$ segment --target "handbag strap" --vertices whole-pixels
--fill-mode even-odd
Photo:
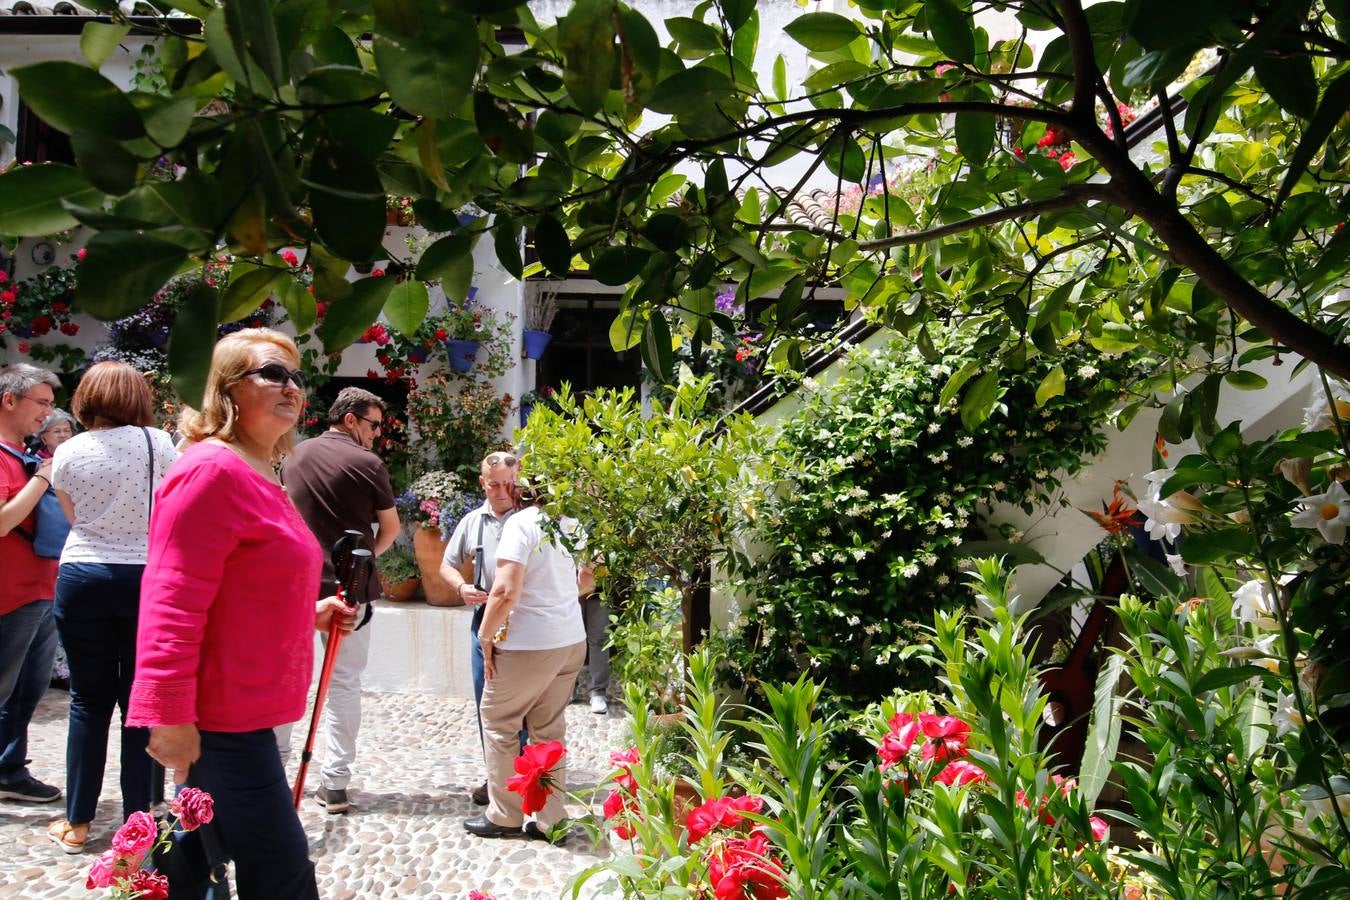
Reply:
[[[145,426],[140,426],[145,438],[147,445],[149,470],[148,485],[147,516],[147,523],[153,508],[153,497],[155,470],[155,464],[153,443],[149,434],[149,429]]]

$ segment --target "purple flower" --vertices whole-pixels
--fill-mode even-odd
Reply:
[[[717,294],[715,298],[715,311],[734,316],[742,315],[743,307],[736,303],[736,291],[732,288],[727,288]]]

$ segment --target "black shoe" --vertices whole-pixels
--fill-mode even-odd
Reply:
[[[520,826],[511,826],[499,825],[491,821],[483,814],[464,821],[463,826],[466,831],[476,836],[490,838],[521,834]]]
[[[471,791],[471,800],[474,805],[481,806],[486,806],[489,802],[489,794],[487,781],[482,784]]]
[[[324,807],[329,814],[343,814],[349,809],[350,804],[346,789],[332,789],[321,787],[315,792],[315,798],[319,805]]]
[[[62,792],[60,788],[46,784],[28,775],[21,779],[6,783],[0,783],[0,799],[6,799],[37,803],[46,803],[53,802],[61,798]]]
[[[569,832],[563,830],[556,839],[550,839],[547,831],[536,822],[530,821],[525,824],[524,831],[528,838],[532,840],[539,840],[547,842],[554,846],[559,846],[565,844],[569,836]]]

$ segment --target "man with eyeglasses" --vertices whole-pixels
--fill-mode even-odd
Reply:
[[[485,495],[485,503],[467,515],[457,524],[444,554],[440,572],[456,596],[473,609],[470,627],[471,664],[476,706],[481,704],[485,682],[483,653],[478,638],[478,632],[497,566],[496,552],[504,524],[516,508],[516,490],[519,460],[511,453],[496,452],[486,455],[481,464],[479,480]],[[488,786],[485,782],[471,791],[471,799],[476,805],[485,806],[488,802]],[[480,744],[483,740],[481,713],[478,717]],[[521,730],[521,744],[527,741],[527,734]],[[470,562],[472,566],[467,579],[464,572]]]
[[[23,439],[37,432],[54,407],[54,390],[61,385],[54,373],[20,362],[0,369],[0,480],[0,591],[0,799],[49,803],[61,798],[61,789],[35,779],[27,770],[27,729],[39,701],[49,685],[57,640],[52,608],[58,561],[37,556],[32,536],[36,534],[36,507],[51,483],[51,460],[25,461]]]
[[[286,491],[322,547],[329,548],[348,530],[361,531],[376,557],[389,548],[401,531],[388,471],[372,449],[387,414],[387,404],[375,394],[352,386],[341,391],[329,407],[327,432],[301,442],[283,465],[281,475]],[[346,812],[350,805],[347,790],[356,753],[361,714],[361,679],[368,660],[371,630],[366,626],[346,635],[337,656],[322,721],[326,753],[315,798],[331,815]],[[332,559],[326,552],[319,598],[335,594],[336,580]],[[284,763],[288,758],[293,725],[275,729]],[[364,587],[364,596],[351,599],[369,602],[379,598],[379,579],[372,577]],[[373,534],[372,522],[379,527]]]

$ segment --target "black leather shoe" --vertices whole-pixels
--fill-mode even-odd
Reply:
[[[569,836],[568,831],[563,831],[556,839],[550,840],[548,832],[544,829],[535,821],[525,822],[524,831],[528,838],[532,840],[539,840],[547,842],[555,846],[559,846],[565,844]]]
[[[463,826],[466,831],[476,836],[490,838],[521,834],[521,828],[517,826],[498,825],[490,820],[484,814],[464,821]]]
[[[474,805],[480,806],[484,806],[488,805],[489,799],[488,784],[485,782],[471,791],[471,800]]]

